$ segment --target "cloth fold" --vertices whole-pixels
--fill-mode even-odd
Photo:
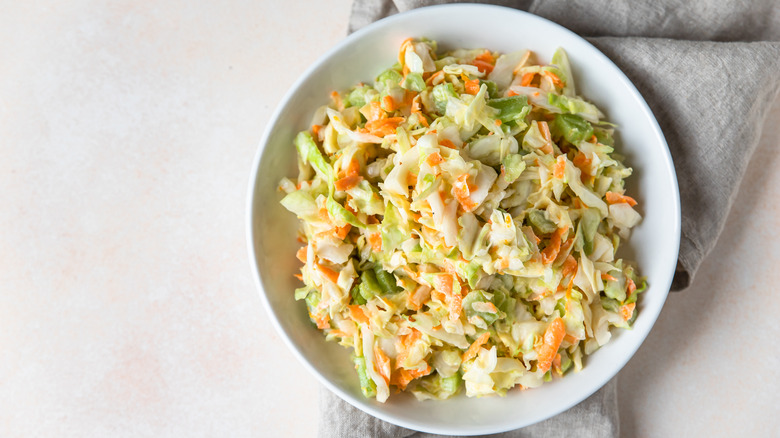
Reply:
[[[712,250],[722,229],[745,169],[758,142],[766,112],[777,97],[780,81],[780,6],[775,0],[734,0],[728,1],[696,0],[495,0],[469,2],[494,4],[524,10],[554,21],[584,36],[621,68],[645,98],[661,126],[672,154],[679,183],[682,207],[682,233],[678,265],[671,290],[681,290],[688,287],[704,257]],[[614,380],[574,408],[536,425],[494,436],[503,438],[573,436],[617,437],[619,428],[616,385]],[[323,388],[321,399],[320,437],[367,437],[390,438],[435,436],[393,426],[366,415]],[[455,2],[436,0],[355,0],[349,25],[350,32],[387,16],[419,7]]]

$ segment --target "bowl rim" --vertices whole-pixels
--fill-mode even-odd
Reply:
[[[460,9],[492,9],[503,13],[516,14],[520,19],[541,22],[555,27],[563,34],[578,40],[591,48],[596,56],[600,58],[614,69],[623,85],[627,88],[642,114],[648,118],[654,135],[653,142],[660,146],[664,164],[667,168],[673,193],[673,217],[674,253],[679,253],[681,234],[681,208],[678,181],[668,144],[655,116],[642,95],[622,70],[607,56],[583,37],[557,23],[529,12],[503,6],[471,3],[455,3],[418,8],[392,15],[370,24],[345,37],[326,51],[302,73],[290,87],[276,106],[266,125],[254,157],[248,185],[246,205],[246,218],[247,246],[255,285],[274,328],[299,362],[323,385],[352,406],[377,418],[402,427],[428,433],[464,435],[463,430],[432,427],[421,423],[411,422],[388,415],[384,412],[369,405],[360,403],[350,394],[342,390],[322,375],[306,358],[282,327],[278,317],[273,310],[261,278],[257,255],[254,249],[256,237],[253,227],[255,215],[253,209],[257,192],[260,164],[271,134],[278,122],[283,110],[304,83],[337,52],[365,35],[417,15],[431,13],[432,8],[441,12]],[[504,432],[538,423],[561,413],[580,403],[602,388],[610,380],[616,377],[644,342],[655,323],[668,297],[675,269],[672,268],[665,285],[653,285],[664,296],[657,308],[643,309],[643,317],[647,320],[652,320],[645,332],[639,334],[641,339],[628,349],[613,374],[599,382],[592,391],[586,391],[569,403],[565,403],[531,422],[519,423],[511,428],[486,426],[478,430],[468,431],[465,435],[490,434]]]

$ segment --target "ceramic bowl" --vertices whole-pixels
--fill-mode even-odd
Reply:
[[[257,285],[273,324],[297,357],[326,387],[354,406],[378,418],[408,428],[432,433],[470,435],[496,433],[530,425],[562,412],[587,398],[615,376],[634,354],[652,328],[668,294],[676,264],[680,232],[679,194],[672,160],[662,132],[644,99],[617,66],[584,39],[555,23],[521,11],[494,6],[461,4],[424,8],[389,17],[352,34],[320,58],[289,90],[268,124],[255,159],[248,195],[248,246]],[[324,336],[309,321],[304,303],[294,301],[293,290],[300,285],[293,276],[300,264],[294,255],[299,245],[296,239],[297,220],[278,203],[282,196],[277,185],[282,177],[295,175],[296,150],[292,143],[296,133],[307,128],[315,109],[326,103],[332,90],[344,90],[358,82],[372,82],[376,75],[395,62],[399,45],[407,37],[424,37],[438,41],[440,50],[459,48],[487,48],[501,53],[531,48],[542,62],[548,62],[555,49],[563,46],[570,58],[578,93],[596,104],[619,129],[617,151],[625,156],[625,162],[635,170],[628,182],[628,192],[640,201],[639,210],[644,218],[623,250],[626,257],[637,262],[640,272],[647,277],[649,289],[642,295],[638,307],[640,313],[632,330],[615,330],[612,341],[585,359],[583,371],[567,374],[533,390],[511,390],[505,397],[467,398],[464,394],[449,400],[418,402],[409,394],[393,394],[385,404],[363,398],[348,349],[324,340]]]

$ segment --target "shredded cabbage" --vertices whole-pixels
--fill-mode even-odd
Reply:
[[[298,178],[281,180],[282,205],[300,219],[301,287],[294,292],[295,299],[304,300],[312,322],[331,339],[353,350],[357,377],[364,395],[384,402],[394,389],[411,391],[419,400],[448,398],[464,390],[467,396],[503,395],[512,388],[531,388],[583,366],[582,358],[610,340],[612,327],[629,328],[637,316],[637,297],[647,286],[630,263],[615,256],[619,244],[641,220],[635,200],[625,194],[624,179],[632,173],[614,154],[613,126],[602,121],[604,113],[577,94],[567,54],[560,48],[547,66],[536,63],[534,54],[525,50],[503,55],[485,50],[458,50],[439,55],[434,41],[408,39],[401,45],[397,64],[381,73],[372,84],[359,84],[343,93],[333,92],[331,103],[317,110],[310,130],[299,133],[294,142],[298,152]]]

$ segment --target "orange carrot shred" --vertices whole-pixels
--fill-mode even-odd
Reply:
[[[554,170],[553,174],[555,178],[559,179],[563,179],[565,174],[565,156],[563,155],[559,155],[554,166]]]
[[[602,280],[613,281],[617,281],[617,278],[614,277],[607,273],[602,273],[601,276]]]
[[[620,307],[620,313],[622,318],[626,321],[628,321],[633,315],[636,303],[630,303],[624,305]]]
[[[470,197],[470,191],[469,186],[467,182],[468,174],[463,174],[453,183],[452,192],[456,199],[467,212],[472,210],[478,206],[474,202]]]
[[[320,316],[315,319],[317,327],[317,328],[322,330],[326,329],[330,327],[329,321],[330,321],[329,315],[325,312]]]
[[[392,112],[395,111],[396,107],[394,99],[389,95],[387,95],[383,97],[382,101],[383,109],[388,112]]]
[[[462,362],[465,362],[475,357],[482,345],[486,343],[490,337],[490,332],[485,332],[476,339],[469,347],[462,357]]]
[[[438,151],[430,154],[426,159],[426,163],[430,166],[435,166],[439,164],[444,160]]]
[[[368,324],[370,323],[368,318],[365,314],[361,306],[357,305],[349,305],[348,308],[350,317],[357,323],[363,323]]]
[[[385,119],[387,116],[386,112],[383,110],[380,103],[375,101],[369,103],[367,118],[367,122],[373,122],[378,120]],[[367,125],[366,128],[371,129]]]
[[[550,368],[560,345],[566,333],[565,330],[565,325],[562,318],[556,317],[551,323],[546,330],[543,338],[543,342],[537,351],[538,357],[537,367],[543,372],[547,372]]]
[[[341,227],[336,227],[334,228],[334,232],[335,236],[342,240],[344,240],[349,232],[352,226],[348,223]]]
[[[475,59],[478,60],[488,63],[493,64],[495,63],[495,60],[492,54],[489,50],[485,50],[485,51],[476,57]]]
[[[475,95],[479,92],[480,88],[479,80],[477,79],[469,79],[465,81],[465,89],[466,93],[473,95]]]
[[[448,148],[455,149],[456,149],[456,147],[454,143],[450,140],[445,138],[446,139],[440,139],[439,142],[440,145]]]
[[[490,73],[494,69],[494,65],[492,64],[479,59],[475,59],[471,64],[475,66],[479,69],[480,72],[486,73]]]
[[[377,345],[374,346],[375,364],[378,372],[383,378],[387,384],[389,384],[391,371],[390,366],[390,360],[381,348]]]
[[[558,228],[552,236],[550,242],[546,248],[542,252],[542,260],[544,264],[548,264],[554,261],[557,257],[560,250],[562,239],[563,234],[568,231],[568,226],[563,226],[565,227]]]
[[[317,268],[323,276],[327,278],[330,281],[334,283],[338,283],[339,273],[332,269],[320,264],[317,264]]]
[[[350,189],[358,185],[363,178],[359,175],[353,175],[349,175],[342,178],[336,181],[335,182],[335,186],[336,190],[341,191],[345,191]]]
[[[633,206],[637,205],[637,201],[630,197],[610,191],[606,193],[606,200],[608,204],[626,203],[633,207]]]
[[[376,232],[367,234],[367,238],[371,247],[374,252],[380,252],[382,249],[382,238],[380,233]]]

